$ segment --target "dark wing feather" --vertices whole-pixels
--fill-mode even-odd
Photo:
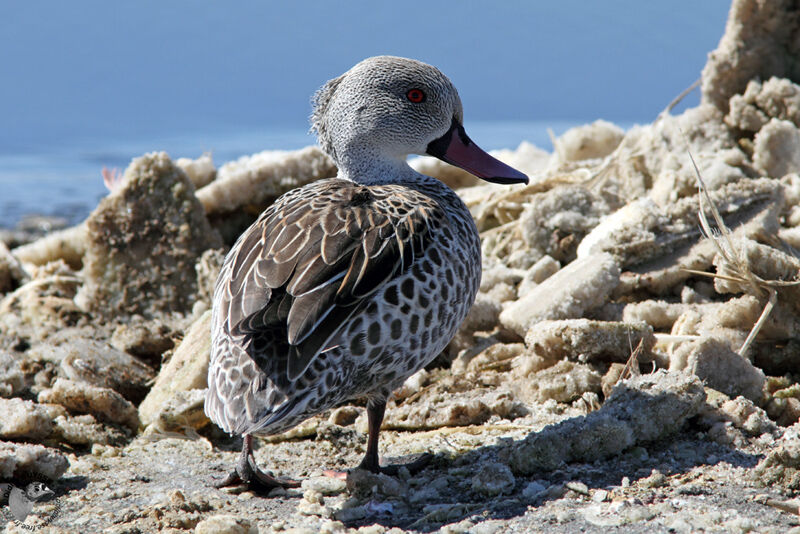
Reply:
[[[369,297],[390,279],[409,268],[431,242],[430,226],[433,219],[444,222],[443,211],[434,200],[418,191],[398,185],[364,187],[345,180],[334,179],[310,185],[282,197],[239,239],[228,261],[232,263],[227,306],[229,331],[235,335],[256,334],[267,330],[285,332],[284,343],[288,343],[289,350],[286,373],[292,381],[303,374],[316,355],[327,349],[331,339],[348,319],[367,305]]]

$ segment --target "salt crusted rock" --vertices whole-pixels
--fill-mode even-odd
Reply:
[[[499,371],[508,370],[504,367],[510,368],[512,360],[521,355],[525,352],[525,346],[521,343],[497,343],[492,341],[492,344],[478,351],[473,351],[465,350],[461,352],[451,365],[451,373],[456,374],[467,372],[481,372],[482,369],[490,367]],[[502,362],[507,363],[507,366],[498,365]]]
[[[41,267],[35,267],[30,271],[31,280],[5,296],[0,302],[0,330],[3,334],[0,338],[0,346],[13,347],[4,344],[10,341],[24,339],[28,345],[49,337],[65,329],[85,322],[89,316],[74,303],[73,298],[81,281],[71,269],[61,261],[55,261]]]
[[[58,378],[51,389],[44,390],[39,394],[38,399],[40,403],[50,403],[59,404],[73,412],[93,415],[97,420],[123,425],[135,431],[139,425],[139,419],[135,407],[117,392],[109,389]]]
[[[527,270],[517,289],[517,294],[521,296],[532,290],[536,286],[560,270],[561,264],[551,256],[545,255]]]
[[[524,406],[507,390],[479,391],[477,395],[473,387],[468,391],[454,391],[443,388],[434,389],[430,394],[412,403],[405,403],[394,406],[388,405],[382,428],[388,429],[413,430],[482,424],[494,415],[504,419],[512,419],[526,412]],[[356,428],[360,431],[367,432],[367,418],[365,412],[356,421]]]
[[[152,388],[139,407],[139,416],[144,426],[156,421],[165,402],[178,392],[206,388],[209,361],[210,357],[210,330],[211,312],[207,311],[193,324],[166,364],[161,369]]]
[[[227,514],[229,515],[214,515],[198,522],[194,529],[195,534],[258,534],[258,527],[249,520]]]
[[[356,469],[347,474],[347,488],[350,494],[362,498],[377,494],[383,497],[393,497],[398,498],[407,495],[409,490],[408,485],[396,477],[392,477],[382,473],[374,473],[361,469]]]
[[[746,295],[723,302],[689,306],[678,316],[672,326],[671,333],[677,336],[693,336],[712,337],[721,341],[725,341],[728,345],[738,347],[742,345],[763,309],[764,303],[752,295]],[[682,368],[685,364],[685,358],[690,353],[681,351],[673,353],[673,363],[671,369]],[[769,320],[761,331],[769,336],[776,335],[780,338],[783,331],[776,329],[773,323]],[[683,363],[676,367],[676,361]]]
[[[484,257],[483,260],[480,291],[487,292],[497,285],[503,283],[511,285],[515,285],[521,281],[525,273],[523,270],[511,268],[496,258],[488,257]]]
[[[643,350],[640,361],[648,361],[652,356],[650,351],[655,343],[652,327],[645,323],[630,323],[599,321],[584,319],[567,319],[569,320],[542,321],[534,325],[526,334],[525,343],[529,350],[544,358],[555,360],[565,359],[584,362],[595,360],[624,363],[643,339]]]
[[[120,445],[129,437],[118,429],[98,423],[92,415],[85,414],[76,416],[59,416],[54,419],[53,438],[58,441],[72,445],[85,446],[96,444],[109,445]]]
[[[110,344],[116,349],[151,363],[160,363],[162,354],[168,350],[174,347],[174,338],[179,334],[166,323],[157,319],[147,320],[140,316],[134,314],[129,321],[116,327],[110,339]]]
[[[574,259],[578,244],[600,221],[610,210],[607,204],[600,197],[583,186],[558,186],[548,191],[532,196],[519,219],[519,223],[521,234],[531,260],[529,264],[520,266],[526,269],[542,257],[548,255],[562,262],[568,262]]]
[[[800,260],[793,256],[772,247],[758,243],[750,239],[737,239],[732,242],[734,247],[738,252],[741,261],[747,265],[751,272],[765,280],[785,281],[790,282],[800,279]],[[718,278],[714,282],[716,291],[723,294],[732,293],[752,292],[755,290],[749,284]],[[779,299],[800,312],[800,285],[789,285],[777,289]],[[728,264],[718,254],[713,261],[719,274],[730,276],[734,274]]]
[[[69,467],[69,463],[66,457],[59,451],[39,445],[35,445],[0,442],[0,479],[24,480],[28,479],[39,480],[43,478],[54,480],[60,478]]]
[[[701,238],[698,220],[699,203],[696,194],[661,208],[646,200],[640,200],[619,210],[587,236],[588,243],[581,247],[582,254],[608,252],[616,256],[623,268],[649,261],[663,262],[664,256],[697,243]],[[711,201],[716,205],[726,224],[732,231],[741,226],[747,235],[770,234],[778,229],[777,217],[783,202],[780,185],[773,180],[752,180],[748,179],[726,185],[710,192]]]
[[[774,419],[777,424],[781,426],[790,426],[800,421],[800,398],[771,398],[766,408],[770,418]]]
[[[81,267],[87,248],[87,228],[84,223],[77,226],[53,232],[33,242],[22,245],[13,249],[13,253],[23,264],[44,265],[55,260],[61,260],[77,270]]]
[[[197,191],[197,197],[208,215],[235,211],[245,206],[259,206],[258,211],[267,206],[270,202],[289,190],[309,183],[318,179],[335,176],[336,169],[331,159],[316,146],[312,146],[292,152],[278,151],[267,151],[241,158],[236,161],[226,163],[218,170],[216,180]]]
[[[149,389],[155,374],[152,368],[130,355],[116,349],[104,342],[79,336],[76,331],[69,331],[68,335],[57,334],[46,343],[36,345],[32,352],[53,361],[59,361],[59,376],[75,381],[114,390],[133,403],[140,402]]]
[[[586,311],[603,304],[619,282],[620,271],[616,262],[611,254],[598,254],[574,261],[547,279],[528,293],[506,307],[500,315],[500,323],[521,336],[526,335],[529,329],[541,320],[579,318]]]
[[[764,372],[753,366],[751,362],[733,351],[727,343],[713,338],[707,338],[697,342],[685,343],[676,348],[670,361],[670,369],[674,371],[685,369],[700,378],[705,384],[730,396],[735,397],[740,395],[755,401],[761,400],[765,377]]]
[[[53,419],[59,416],[66,415],[66,411],[60,406],[40,404],[18,398],[0,399],[0,412],[3,416],[0,420],[0,439],[6,439],[39,441],[50,436],[53,431]]]
[[[105,198],[88,218],[88,249],[84,259],[85,284],[76,299],[83,307],[104,316],[141,314],[151,316],[160,312],[189,311],[195,299],[196,287],[195,263],[204,250],[221,246],[219,235],[210,227],[202,207],[195,196],[194,187],[184,172],[174,165],[164,152],[149,154],[135,159],[125,172],[123,181]]]
[[[673,331],[674,334],[703,335],[718,333],[724,328],[745,331],[749,331],[757,319],[763,309],[763,303],[749,294],[723,302],[692,303],[680,302],[668,302],[660,300],[647,300],[626,304],[622,310],[622,321],[631,322],[643,321],[657,330],[670,330],[681,316],[689,314],[697,319],[693,324],[692,328],[684,328],[680,331]]]
[[[796,492],[800,489],[800,422],[786,430],[774,449],[767,454],[765,458],[761,460],[754,470],[753,475],[762,486],[771,487],[778,485],[783,488]]]
[[[30,385],[30,378],[24,367],[29,367],[24,360],[24,357],[0,350],[0,397],[11,397],[20,396]]]
[[[733,0],[725,32],[717,49],[710,54],[702,76],[702,101],[711,103],[727,113],[729,100],[732,95],[744,92],[749,81],[755,79],[768,79],[774,75],[796,81],[800,80],[800,67],[796,60],[800,52],[800,44],[796,37],[800,31],[800,20],[796,15],[796,4],[790,0]]]
[[[691,307],[689,304],[650,299],[638,302],[633,302],[625,305],[622,312],[622,322],[633,322],[642,321],[648,324],[655,329],[671,329],[677,318]]]
[[[709,189],[713,190],[725,184],[749,177],[745,169],[749,163],[745,154],[723,121],[723,113],[710,104],[689,109],[677,116],[663,114],[651,125],[633,127],[627,132],[612,169],[614,175],[621,175],[618,196],[628,203],[645,195],[652,199],[656,204],[665,208],[677,200],[696,193],[696,174],[688,153],[689,149],[694,155],[700,170]]]
[[[800,131],[794,123],[784,120],[772,119],[755,134],[753,160],[755,168],[767,176],[780,178],[788,174],[800,171],[800,152],[797,147],[800,146]]]
[[[731,97],[729,105],[729,112],[725,119],[726,124],[743,131],[753,133],[758,131],[772,118],[790,121],[796,125],[800,126],[800,86],[787,79],[773,77],[763,83],[756,79],[750,80],[743,94],[736,94]]]
[[[208,425],[210,421],[204,412],[206,389],[192,389],[185,391],[176,391],[159,406],[153,415],[149,415],[150,419],[142,423],[149,425],[144,432],[152,437],[161,434],[168,436],[173,433],[191,434],[193,429],[200,429]]]
[[[600,393],[601,389],[601,375],[587,365],[563,360],[552,366],[528,375],[521,379],[513,382],[511,386],[517,398],[528,404],[542,403],[550,399],[563,403],[569,403],[579,398],[586,392]],[[522,373],[515,373],[518,377]]]
[[[564,462],[572,461],[591,462],[615,455],[636,444],[641,444],[661,439],[679,430],[687,419],[697,414],[705,399],[705,393],[698,379],[689,375],[660,370],[653,374],[638,376],[622,382],[617,386],[601,408],[587,415],[569,419],[536,432],[500,451],[502,460],[508,463],[514,473],[518,475],[530,475],[537,471],[551,471]]]
[[[598,120],[590,124],[574,127],[569,129],[556,140],[555,151],[562,161],[577,161],[604,157],[612,153],[620,143],[624,136],[624,131],[612,123],[602,120]]]
[[[718,406],[718,413],[726,420],[731,422],[735,428],[741,429],[751,436],[759,436],[765,433],[773,433],[776,429],[775,423],[770,420],[766,412],[758,406],[755,406],[751,400],[740,396],[733,399],[725,398],[721,394],[717,400]]]
[[[207,153],[196,159],[184,158],[180,158],[174,163],[184,171],[191,181],[196,189],[201,188],[213,181],[216,176],[216,171],[211,154]]]

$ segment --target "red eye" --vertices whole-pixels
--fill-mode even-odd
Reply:
[[[406,96],[409,101],[413,103],[422,103],[425,99],[425,94],[422,90],[414,88],[408,91]]]

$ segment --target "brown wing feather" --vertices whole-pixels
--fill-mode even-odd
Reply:
[[[316,183],[293,192],[281,198],[241,237],[228,261],[232,262],[227,324],[233,335],[257,334],[266,330],[284,332],[290,347],[287,364],[287,373],[290,380],[297,379],[348,319],[366,305],[368,297],[394,276],[408,268],[420,256],[431,241],[430,226],[435,218],[441,224],[445,219],[441,209],[433,199],[413,189],[395,185],[364,187],[345,180],[334,179]]]

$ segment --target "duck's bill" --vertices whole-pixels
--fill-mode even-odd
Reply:
[[[453,119],[451,127],[444,135],[428,144],[426,152],[430,155],[461,168],[482,179],[493,183],[506,184],[528,183],[528,177],[524,174],[494,158],[476,145],[467,135],[463,127],[457,120]]]

